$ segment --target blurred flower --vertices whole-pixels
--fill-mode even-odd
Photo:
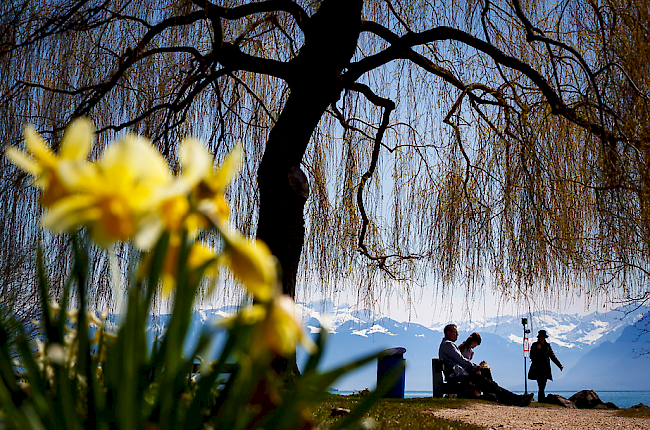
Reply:
[[[260,240],[252,241],[235,231],[230,232],[228,228],[217,222],[215,226],[219,231],[224,241],[224,263],[229,266],[233,274],[245,285],[247,289],[257,300],[265,302],[270,300],[276,293],[278,277],[277,266],[277,261],[266,244]]]
[[[248,326],[256,324],[261,321],[266,317],[267,311],[265,305],[255,304],[254,305],[250,305],[240,308],[237,314],[219,319],[215,320],[214,325],[219,327],[232,328],[235,324],[248,325]]]
[[[197,200],[201,202],[210,202],[214,214],[223,222],[227,222],[229,214],[229,208],[223,193],[224,188],[230,183],[239,170],[239,166],[241,161],[241,146],[236,146],[226,159],[216,170],[210,169],[209,173],[203,181],[197,192]]]
[[[66,353],[66,349],[59,343],[49,343],[47,347],[46,352],[47,359],[51,362],[62,366],[66,364],[66,359],[68,358],[68,354]]]
[[[169,167],[159,152],[145,138],[129,135],[107,148],[96,163],[80,165],[67,162],[60,162],[57,171],[60,178],[65,187],[77,193],[58,200],[43,218],[42,223],[44,227],[59,232],[71,230],[81,225],[86,225],[93,240],[100,246],[106,248],[115,242],[129,239],[135,235],[144,216],[157,207],[157,189],[170,181]]]
[[[179,150],[179,162],[181,166],[181,172],[173,188],[177,192],[191,192],[193,201],[203,205],[204,210],[209,209],[209,213],[218,217],[225,224],[228,220],[229,209],[223,193],[224,190],[238,172],[241,159],[241,146],[236,146],[221,164],[215,169],[213,165],[213,157],[201,142],[195,139],[184,139]]]
[[[43,140],[36,130],[29,124],[25,129],[25,145],[27,153],[12,147],[8,148],[6,152],[7,158],[24,171],[35,177],[35,184],[41,189],[40,204],[45,207],[49,207],[62,198],[68,196],[72,192],[61,182],[58,172],[60,163],[85,163],[91,148],[94,131],[92,124],[87,118],[79,118],[71,123],[66,129],[61,142],[59,154],[55,154]]]
[[[170,241],[163,265],[161,278],[163,289],[163,294],[166,298],[171,294],[176,287],[176,281],[178,274],[179,256],[181,244],[181,238],[180,234],[175,234],[170,237]],[[190,251],[186,262],[188,269],[192,270],[197,269],[204,264],[213,261],[213,264],[208,264],[201,276],[208,276],[213,277],[217,275],[218,255],[209,247],[201,242],[196,242],[191,245]]]
[[[288,295],[278,295],[266,304],[254,304],[240,308],[236,315],[218,320],[215,324],[222,327],[230,328],[237,324],[253,326],[253,331],[250,348],[251,356],[258,357],[270,351],[276,354],[286,357],[294,353],[298,344],[302,345],[309,353],[313,353],[316,347],[312,340],[305,334],[295,315],[295,303]]]
[[[196,269],[205,264],[211,262],[214,264],[208,264],[203,274],[206,276],[215,276],[217,269],[216,265],[218,256],[211,247],[199,242],[192,244],[187,262],[189,268]]]
[[[292,298],[286,295],[281,295],[276,297],[270,302],[265,319],[261,323],[257,325],[253,336],[251,349],[257,346],[263,346],[279,355],[287,357],[295,352],[297,344],[301,343],[309,353],[313,353],[316,346],[304,332],[295,315],[295,304]]]
[[[181,167],[180,174],[172,180],[164,187],[158,188],[158,199],[159,205],[156,210],[145,217],[142,227],[135,238],[135,243],[138,248],[148,250],[154,245],[164,231],[179,232],[184,228],[188,230],[190,238],[194,238],[200,229],[207,229],[210,224],[202,213],[196,211],[196,207],[202,206],[204,211],[216,216],[224,223],[228,222],[229,208],[224,196],[223,191],[237,171],[241,156],[241,151],[239,147],[235,148],[220,167],[215,172],[213,164],[213,157],[198,139],[188,138],[182,141],[179,148],[179,163]]]

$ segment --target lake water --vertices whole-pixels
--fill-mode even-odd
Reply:
[[[650,391],[596,391],[597,394],[603,402],[612,402],[620,408],[627,408],[640,403],[650,406]],[[557,394],[563,397],[568,398],[577,392],[575,391],[551,391],[547,391],[547,394]],[[522,391],[514,391],[520,395],[524,392]],[[538,392],[533,391],[536,397]]]
[[[597,391],[599,398],[604,402],[611,402],[615,404],[620,408],[627,408],[640,403],[650,406],[650,391]],[[431,391],[405,391],[405,397],[408,398],[431,397]],[[548,394],[557,394],[563,397],[567,398],[574,394],[577,391],[549,391]],[[336,394],[347,395],[353,394],[353,391],[342,391],[336,391]],[[522,391],[514,391],[520,395],[524,392]],[[538,392],[533,391],[536,397]]]

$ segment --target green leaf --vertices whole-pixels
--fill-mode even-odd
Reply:
[[[46,338],[54,342],[61,342],[57,330],[51,319],[49,289],[49,282],[44,264],[42,250],[40,241],[37,248],[37,257],[36,261],[37,269],[37,287],[40,294],[42,314],[41,322],[43,323],[45,332]],[[61,309],[62,312],[59,317],[60,321],[63,317],[63,313],[66,309]]]
[[[88,328],[87,303],[87,282],[89,271],[89,267],[88,258],[89,250],[87,245],[79,235],[75,233],[71,238],[73,246],[74,256],[74,274],[76,279],[78,290],[78,304],[79,308],[78,313],[77,330],[78,354],[76,368],[77,374],[87,381],[88,386],[85,390],[88,415],[87,416],[87,421],[92,427],[97,427],[98,422],[98,418],[96,414],[95,393],[95,389],[94,385],[95,381],[91,356]],[[76,378],[74,388],[77,393],[81,391]],[[62,308],[62,320],[64,314]]]
[[[316,351],[310,355],[308,360],[303,371],[303,374],[308,374],[316,370],[319,363],[322,357],[327,339],[329,334],[327,329],[322,326],[320,332],[318,335],[316,341]]]

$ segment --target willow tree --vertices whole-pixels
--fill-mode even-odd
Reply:
[[[30,122],[56,142],[65,124],[75,117],[89,115],[98,127],[98,147],[115,135],[130,130],[149,136],[166,156],[173,156],[182,136],[201,136],[220,160],[235,143],[244,146],[244,171],[231,193],[233,219],[241,229],[266,241],[283,266],[283,291],[295,296],[297,280],[331,289],[340,282],[354,282],[361,296],[373,300],[388,287],[408,289],[418,285],[492,286],[507,297],[564,296],[576,291],[589,296],[602,288],[624,298],[647,300],[650,202],[648,95],[650,86],[649,17],[643,0],[563,0],[559,1],[477,0],[464,2],[383,0],[269,0],[256,2],[192,0],[4,0],[0,33],[3,144],[19,142],[23,123]],[[25,194],[23,177],[4,164],[2,181],[4,292],[26,290],[15,277],[29,260],[16,249],[34,247],[34,196]],[[48,252],[66,254],[53,245]]]

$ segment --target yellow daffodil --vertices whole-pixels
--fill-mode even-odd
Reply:
[[[195,221],[196,216],[190,219],[192,214],[189,196],[192,190],[202,180],[211,164],[211,157],[203,145],[196,139],[186,139],[181,142],[179,150],[179,160],[181,167],[181,174],[173,179],[164,187],[157,189],[159,206],[146,216],[143,223],[143,227],[135,237],[134,242],[139,249],[148,250],[155,244],[165,230],[173,234],[180,234],[183,227],[187,228],[191,238],[195,237],[202,223]]]
[[[181,172],[179,176],[179,180],[183,185],[185,189],[189,191],[193,189],[203,180],[208,177],[213,168],[213,158],[204,145],[198,139],[188,138],[182,141],[179,147],[179,163],[181,167]]]
[[[179,148],[179,163],[181,167],[181,173],[166,186],[158,189],[158,197],[159,205],[156,211],[147,215],[143,227],[135,238],[135,243],[138,248],[148,250],[154,245],[164,231],[174,232],[186,228],[190,234],[191,239],[195,237],[199,230],[210,226],[200,213],[193,211],[191,202],[196,203],[196,195],[201,194],[197,190],[206,188],[203,181],[214,176],[213,169],[213,158],[202,143],[198,139],[189,138],[182,141]],[[218,209],[214,210],[223,216],[224,211],[227,220],[228,209],[222,194],[215,196],[210,195],[217,203]]]
[[[94,130],[91,122],[85,118],[79,118],[67,127],[61,142],[59,154],[55,154],[33,127],[28,125],[25,130],[25,141],[26,153],[13,147],[7,148],[6,155],[15,165],[36,178],[35,184],[41,189],[40,204],[45,207],[49,207],[61,199],[73,193],[60,179],[58,172],[60,163],[85,163],[92,145]]]
[[[215,170],[213,166],[212,157],[202,143],[195,139],[187,139],[182,142],[179,152],[179,161],[181,168],[177,187],[192,192],[192,197],[199,203],[203,204],[204,208],[210,208],[211,213],[218,216],[224,224],[228,220],[229,208],[222,192],[238,172],[241,159],[241,147],[237,145],[219,167]]]
[[[252,355],[258,357],[269,352],[286,357],[295,353],[296,347],[299,343],[310,353],[314,352],[316,346],[310,338],[305,334],[295,316],[295,303],[288,295],[278,295],[265,304],[255,304],[242,307],[236,315],[218,320],[215,324],[222,327],[231,328],[237,324],[252,326],[252,335],[250,351]]]
[[[224,188],[229,184],[238,172],[241,159],[241,146],[236,146],[226,159],[216,170],[210,169],[209,173],[204,179],[197,190],[196,197],[199,202],[204,202],[204,207],[209,207],[212,213],[215,215],[224,223],[228,222],[229,216],[229,207],[223,193]]]
[[[295,315],[295,303],[288,295],[281,295],[275,297],[270,303],[264,320],[256,326],[251,343],[253,349],[263,347],[279,355],[287,357],[295,353],[297,344],[302,344],[308,352],[313,353],[315,346],[313,342],[304,332]]]
[[[43,226],[54,231],[65,231],[73,229],[80,225],[86,225],[93,240],[102,247],[109,247],[113,242],[127,240],[135,235],[144,216],[154,210],[157,205],[157,189],[168,183],[170,179],[169,167],[159,152],[145,138],[129,135],[107,148],[96,163],[80,165],[67,162],[59,162],[57,172],[65,187],[77,192],[56,202],[42,220]]]
[[[256,299],[264,302],[268,301],[275,295],[278,282],[277,261],[266,244],[260,240],[252,241],[243,236],[236,231],[230,231],[222,225],[215,225],[219,230],[224,241],[224,260],[231,270],[235,277],[239,279]]]
[[[214,322],[214,326],[231,329],[235,324],[239,324],[251,326],[263,321],[267,314],[266,306],[258,304],[250,305],[240,308],[237,314],[219,319]]]
[[[232,180],[238,173],[241,161],[242,151],[241,146],[237,145],[219,167],[215,170],[210,169],[210,173],[204,180],[206,186],[214,193],[221,192]]]
[[[177,234],[172,234],[169,243],[166,255],[165,256],[161,277],[164,297],[168,297],[176,287],[178,271],[178,260],[181,243],[181,236]],[[217,273],[218,260],[218,256],[211,247],[199,242],[195,242],[191,246],[187,261],[187,267],[192,270],[197,268],[213,260],[213,264],[208,265],[201,276],[215,277]]]
[[[181,149],[179,156],[182,168],[181,177],[186,177],[185,184],[193,189],[193,198],[197,203],[196,208],[197,212],[205,216],[220,233],[224,241],[225,262],[229,266],[233,273],[246,287],[249,292],[259,301],[269,301],[275,294],[276,283],[278,279],[277,264],[267,245],[260,241],[250,241],[236,231],[231,231],[228,222],[229,209],[223,191],[228,184],[237,173],[241,159],[241,147],[237,146],[217,169],[213,169],[212,164],[207,165],[204,161],[209,155],[204,146],[196,140],[186,140],[184,145]]]
[[[192,244],[187,262],[189,268],[195,269],[209,262],[216,262],[217,256],[212,248],[202,243],[197,243]],[[213,264],[208,264],[203,275],[210,276],[215,276],[217,267]]]

